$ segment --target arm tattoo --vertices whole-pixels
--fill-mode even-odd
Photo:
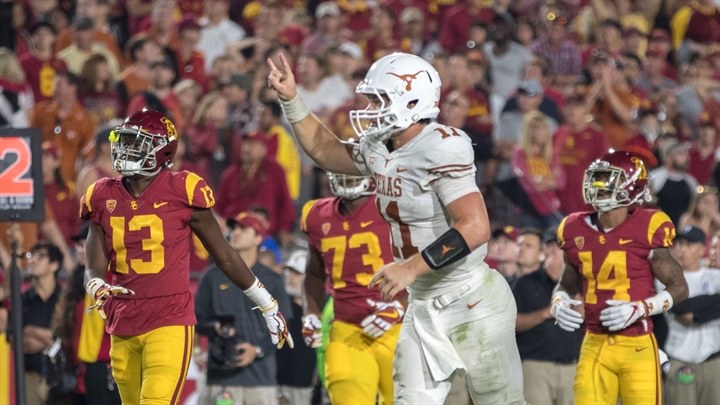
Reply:
[[[652,257],[650,262],[653,273],[657,279],[665,285],[667,290],[671,295],[675,304],[680,302],[687,298],[688,294],[688,289],[686,281],[684,277],[682,268],[675,258],[673,257],[668,248],[663,247],[653,249],[652,253]]]
[[[564,256],[565,263],[563,268],[563,272],[558,285],[554,291],[563,290],[573,299],[578,293],[582,291],[582,278],[580,275],[579,269],[571,263],[566,252]]]

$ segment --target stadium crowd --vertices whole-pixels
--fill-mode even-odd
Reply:
[[[278,61],[281,52],[293,67],[301,99],[334,133],[348,141],[356,136],[348,117],[349,110],[364,109],[368,99],[353,92],[374,60],[394,52],[415,53],[432,64],[442,79],[439,122],[463,130],[473,140],[477,182],[485,199],[493,232],[486,261],[511,283],[518,307],[517,340],[522,359],[527,402],[572,404],[572,381],[583,335],[559,330],[549,312],[551,292],[562,272],[563,255],[554,232],[566,214],[593,209],[583,201],[584,169],[611,148],[637,152],[650,170],[651,205],[666,212],[677,228],[680,242],[673,250],[686,273],[720,266],[720,165],[720,7],[714,0],[344,0],[333,1],[197,0],[0,0],[0,126],[40,128],[47,218],[41,223],[0,224],[0,279],[4,279],[0,297],[0,333],[7,332],[10,241],[17,241],[28,255],[20,264],[30,281],[23,296],[25,319],[24,341],[28,403],[119,404],[108,367],[109,336],[92,337],[100,319],[86,312],[82,274],[87,227],[78,216],[79,201],[90,185],[102,177],[114,177],[109,138],[111,129],[133,112],[149,107],[171,118],[179,134],[179,146],[171,171],[191,170],[207,181],[215,196],[214,216],[231,241],[238,228],[252,227],[263,240],[257,244],[234,246],[249,265],[259,263],[276,285],[287,287],[284,312],[301,349],[302,299],[296,279],[305,273],[304,262],[290,253],[308,247],[300,230],[301,209],[308,200],[332,196],[326,174],[297,146],[274,90],[268,87],[268,58]],[[674,363],[665,370],[671,398],[685,398],[689,384],[716,385],[714,400],[720,400],[720,333],[718,301],[709,300],[655,319],[655,335]],[[286,387],[284,391],[232,394],[256,404],[276,399],[305,398],[287,387],[308,388],[316,382],[306,377],[313,354],[278,354],[264,335],[244,353],[256,353],[246,362],[264,361],[253,378],[223,379],[208,373],[206,395],[219,405],[226,385]],[[48,392],[43,352],[60,336],[80,377],[70,392]],[[705,326],[718,345],[705,356],[689,353],[676,337]],[[210,263],[205,248],[195,237],[189,247],[194,284]],[[207,339],[196,339],[196,360],[204,370],[208,364]],[[195,332],[212,337],[218,326],[210,322]],[[718,297],[720,290],[706,290],[702,285],[694,294]],[[212,311],[212,297],[200,296],[206,311]],[[548,389],[556,396],[532,396]],[[251,211],[252,222],[238,215]]]

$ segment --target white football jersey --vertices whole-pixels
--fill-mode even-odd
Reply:
[[[359,170],[366,176],[374,176],[376,183],[376,203],[381,214],[391,225],[393,255],[396,261],[401,261],[421,251],[452,227],[451,219],[440,197],[433,188],[432,183],[442,177],[458,178],[475,175],[474,156],[470,138],[461,130],[433,122],[429,124],[414,138],[397,150],[390,153],[385,144],[371,137],[362,137],[354,149],[354,161]],[[484,244],[464,259],[444,268],[420,275],[409,287],[411,293],[418,299],[432,298],[452,291],[463,285],[477,281],[490,271],[484,261],[488,246]],[[467,193],[478,192],[476,187]]]

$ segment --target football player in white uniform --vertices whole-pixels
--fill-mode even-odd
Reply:
[[[390,225],[395,262],[384,266],[373,277],[370,287],[378,283],[383,299],[389,301],[402,289],[409,288],[409,303],[396,349],[394,365],[395,404],[442,404],[449,390],[454,372],[463,374],[475,404],[524,404],[521,364],[515,339],[516,306],[511,291],[502,276],[484,263],[490,232],[484,200],[475,183],[474,155],[469,137],[461,130],[436,123],[441,84],[437,71],[428,63],[415,55],[397,53],[383,57],[374,63],[355,91],[368,96],[369,106],[364,110],[350,111],[350,120],[361,141],[357,144],[343,143],[315,117],[297,95],[296,84],[289,65],[282,55],[280,69],[268,59],[271,70],[267,83],[277,91],[287,118],[300,145],[319,166],[328,171],[375,178],[378,209]],[[392,153],[387,149],[388,139],[392,145]]]

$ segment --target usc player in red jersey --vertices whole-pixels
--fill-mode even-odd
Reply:
[[[326,285],[330,284],[330,292],[334,299],[334,316],[325,358],[325,376],[328,393],[332,404],[375,404],[379,390],[381,405],[393,404],[393,356],[408,298],[403,291],[394,302],[382,302],[379,290],[366,288],[372,277],[382,266],[393,261],[389,226],[380,215],[375,205],[374,184],[372,178],[329,173],[330,189],[337,196],[307,202],[302,211],[301,228],[307,235],[310,246],[304,288],[305,314],[303,332],[304,340],[309,347],[320,347],[322,338],[320,317],[325,297]]]
[[[586,334],[582,345],[574,386],[574,403],[578,405],[591,404],[616,405],[619,396],[624,405],[661,404],[661,376],[657,344],[653,334],[650,316],[660,314],[687,297],[688,289],[681,268],[668,249],[675,235],[675,227],[664,212],[634,206],[649,200],[647,170],[640,155],[624,151],[610,151],[589,166],[584,175],[584,202],[593,206],[596,211],[574,213],[565,218],[558,229],[558,238],[565,255],[565,269],[553,296],[551,313],[563,329],[573,331],[583,324],[583,315],[572,307],[584,304]],[[655,293],[654,277],[666,285],[666,290]],[[581,292],[583,301],[574,299]]]
[[[81,216],[92,222],[87,241],[86,291],[96,301],[94,306],[106,320],[106,330],[111,336],[110,356],[113,376],[117,383],[123,404],[176,404],[179,400],[190,360],[195,319],[193,300],[189,288],[189,245],[192,232],[196,234],[223,272],[256,303],[263,313],[273,341],[281,348],[285,341],[292,347],[285,320],[278,310],[277,302],[265,289],[236,252],[225,240],[211,210],[214,203],[212,191],[202,178],[191,172],[183,171],[175,173],[167,170],[177,149],[178,135],[173,123],[158,111],[142,110],[132,114],[110,134],[113,167],[123,176],[102,179],[90,185],[81,200]],[[110,284],[105,282],[106,272],[110,275]]]

